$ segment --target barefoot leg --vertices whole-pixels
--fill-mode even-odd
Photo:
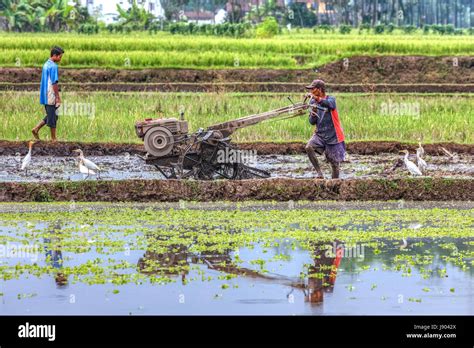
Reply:
[[[32,129],[32,133],[34,137],[36,140],[40,140],[39,135],[39,130],[46,124],[44,120],[42,120]]]
[[[56,136],[56,128],[50,128],[51,132],[51,140],[52,142],[56,142],[57,141]]]
[[[324,178],[323,174],[320,168],[316,153],[313,147],[309,144],[307,144],[305,148],[311,163],[312,163],[313,166],[317,173],[317,178]]]

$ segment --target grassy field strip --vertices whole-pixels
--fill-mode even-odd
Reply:
[[[97,67],[136,68],[153,67],[234,68],[312,68],[345,57],[357,55],[471,55],[474,51],[474,36],[451,37],[432,35],[364,35],[352,34],[348,35],[334,34],[316,35],[306,31],[304,34],[288,34],[269,39],[262,39],[174,36],[163,33],[153,36],[146,34],[132,34],[125,37],[105,34],[92,36],[85,36],[73,34],[57,34],[53,40],[49,34],[0,34],[0,66],[40,66],[52,45],[61,45],[66,51],[62,66],[75,67]]]
[[[208,93],[105,93],[101,92],[87,93],[63,92],[63,102],[68,114],[61,117],[59,123],[60,139],[68,141],[101,142],[140,142],[133,131],[135,121],[150,117],[179,117],[179,111],[183,110],[192,130],[251,114],[272,110],[289,104],[285,94],[232,93],[228,94]],[[347,140],[402,140],[408,142],[417,142],[419,138],[424,142],[439,142],[474,143],[474,125],[472,113],[473,94],[350,94],[336,93],[339,112],[345,132]],[[30,130],[43,116],[44,110],[39,104],[37,92],[1,92],[0,97],[0,107],[3,111],[3,119],[0,131],[0,140],[26,140],[31,137]],[[295,118],[276,121],[269,121],[237,131],[233,137],[235,141],[243,142],[256,141],[305,141],[311,134],[314,128],[308,124],[306,115]],[[292,99],[297,102],[302,95],[293,94]]]

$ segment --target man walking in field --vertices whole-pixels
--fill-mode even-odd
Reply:
[[[314,80],[311,84],[304,87],[309,90],[311,98],[309,104],[311,105],[310,109],[309,122],[312,125],[316,125],[316,129],[313,135],[305,147],[309,158],[317,173],[317,178],[324,178],[323,174],[320,168],[316,154],[322,155],[324,153],[332,169],[332,178],[339,178],[340,172],[340,162],[344,161],[346,150],[344,140],[344,135],[336,107],[336,102],[333,96],[326,95],[326,89],[324,81],[320,80]]]
[[[54,143],[56,140],[57,111],[61,103],[58,82],[59,79],[58,74],[58,67],[57,63],[61,61],[64,50],[56,45],[50,52],[50,58],[43,64],[40,91],[40,104],[44,105],[46,113],[46,115],[43,120],[38,123],[35,128],[32,129],[32,135],[39,141],[39,130],[45,125],[49,126],[51,133],[51,139]]]

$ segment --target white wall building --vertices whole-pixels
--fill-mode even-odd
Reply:
[[[227,11],[223,10],[225,9],[219,9],[215,16],[215,24],[221,24],[225,22],[225,19],[227,15]]]
[[[118,17],[117,5],[126,10],[130,8],[133,2],[132,0],[81,0],[81,5],[87,7],[89,14],[99,17],[97,18],[107,24],[109,24],[117,21]],[[164,11],[161,5],[160,0],[137,0],[137,4],[155,16],[159,18],[164,16]]]

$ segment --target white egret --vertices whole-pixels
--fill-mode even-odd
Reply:
[[[421,172],[423,173],[425,172],[427,168],[427,164],[426,161],[423,160],[421,156],[422,151],[421,151],[418,149],[417,148],[416,155],[417,165]]]
[[[427,168],[427,164],[425,160],[424,161],[422,157],[424,156],[425,152],[423,146],[422,148],[421,142],[419,142],[419,146],[416,150],[416,155],[417,165],[421,172],[423,173],[425,172]]]
[[[80,159],[78,164],[80,173],[83,174],[87,175],[86,176],[85,178],[88,178],[90,174],[91,175],[96,175],[96,173],[92,170],[88,168],[84,165],[82,160]]]
[[[32,153],[32,149],[34,142],[32,141],[30,141],[28,147],[29,145],[29,150],[26,156],[23,158],[21,166],[21,170],[25,170],[25,173],[27,173],[27,169],[31,161]]]
[[[422,157],[426,154],[425,153],[424,149],[421,144],[421,142],[419,142],[419,147],[417,149],[417,154],[419,151],[419,156]]]
[[[409,152],[407,150],[403,150],[399,152],[405,153],[404,162],[408,170],[412,175],[421,176],[422,174],[418,167],[414,163],[409,160],[408,159]]]
[[[75,152],[79,153],[80,164],[79,164],[81,167],[81,163],[82,161],[82,165],[86,167],[88,170],[93,172],[94,174],[92,175],[96,175],[95,174],[94,170],[100,172],[101,170],[95,163],[90,160],[86,159],[83,154],[83,152],[81,149],[77,149],[72,151]]]

